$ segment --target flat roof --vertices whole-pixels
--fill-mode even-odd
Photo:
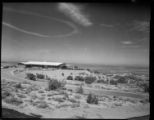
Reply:
[[[57,62],[45,62],[33,61],[29,61],[27,62],[21,62],[22,64],[29,65],[46,65],[57,66],[65,63]]]

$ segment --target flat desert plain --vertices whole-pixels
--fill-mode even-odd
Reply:
[[[102,73],[96,73],[85,70],[77,70],[55,69],[37,70],[31,69],[27,69],[20,67],[10,67],[12,68],[1,69],[1,81],[2,103],[2,107],[14,110],[24,114],[34,116],[38,116],[41,118],[95,118],[104,119],[102,118],[109,119],[121,119],[145,116],[150,114],[150,110],[149,93],[144,91],[142,88],[131,85],[125,84],[118,84],[114,85],[110,83],[96,82],[99,80],[106,79],[107,76]],[[35,80],[31,80],[26,77],[27,73],[37,74],[41,74],[46,76],[51,79],[46,79],[46,77],[42,79],[38,78]],[[56,80],[55,79],[64,84],[62,86],[56,89],[49,89],[50,85],[49,87],[50,81]],[[80,76],[84,77],[88,76],[92,76],[96,78],[92,83],[88,83],[83,80],[79,80],[75,79],[76,76]],[[68,76],[72,76],[73,79],[68,79]],[[92,102],[88,102],[88,99],[90,99]],[[88,96],[91,95],[91,98]]]

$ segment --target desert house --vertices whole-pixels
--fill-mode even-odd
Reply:
[[[47,62],[33,61],[29,61],[27,62],[21,62],[17,64],[19,65],[23,65],[27,68],[37,67],[46,68],[56,68],[67,69],[67,67],[66,63],[56,62]]]

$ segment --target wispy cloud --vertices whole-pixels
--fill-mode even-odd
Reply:
[[[130,30],[134,30],[142,32],[149,32],[150,23],[147,21],[139,21],[135,20],[134,22],[133,20],[132,27]]]
[[[45,18],[52,20],[54,20],[65,24],[72,28],[72,31],[68,33],[61,34],[49,36],[50,35],[45,35],[38,33],[25,30],[21,28],[15,26],[11,24],[4,22],[2,24],[13,29],[17,30],[21,32],[23,32],[27,34],[34,35],[40,37],[59,37],[57,38],[64,37],[68,37],[73,35],[74,34],[78,33],[78,30],[76,26],[72,23],[71,22],[60,19],[54,17],[46,16],[41,14],[28,11],[18,10],[17,10],[10,8],[4,7],[4,11],[5,10],[9,11],[23,14],[32,15]]]
[[[1,23],[6,26],[21,32],[32,35],[40,37],[50,37],[50,36],[37,33],[29,31],[27,31],[23,29],[17,27],[8,23],[4,22]]]
[[[105,24],[100,24],[100,26],[104,27],[113,28],[114,26],[115,25]]]
[[[88,15],[85,15],[79,6],[69,3],[59,3],[58,5],[58,9],[63,13],[68,16],[74,21],[80,24],[80,25],[87,26],[91,26],[93,24],[87,16]]]
[[[131,41],[122,41],[120,42],[124,45],[132,45],[134,43]]]
[[[141,46],[142,45],[135,43],[137,42],[129,41],[121,41],[121,45],[122,43],[121,47],[124,48],[140,48]]]

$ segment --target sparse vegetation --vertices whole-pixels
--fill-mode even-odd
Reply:
[[[117,85],[118,83],[118,82],[114,80],[110,80],[110,84],[113,85]]]
[[[80,76],[76,76],[75,79],[75,80],[80,81],[84,81],[84,77]]]
[[[62,73],[62,76],[64,76],[64,73]]]
[[[2,91],[2,99],[3,99],[9,96],[12,96],[11,92],[6,91]]]
[[[88,84],[92,84],[96,79],[97,78],[92,76],[89,76],[85,77],[85,83]]]
[[[72,76],[68,76],[67,79],[68,80],[73,80],[73,77]]]
[[[45,75],[37,73],[36,72],[36,77],[39,79],[45,79]]]
[[[127,82],[127,78],[123,77],[121,77],[116,81],[119,83],[126,84]]]
[[[17,106],[23,103],[23,101],[13,96],[10,96],[4,99],[5,102],[10,104],[17,105]]]
[[[26,75],[26,79],[27,79],[31,80],[36,81],[36,75],[35,75],[31,73],[27,73]]]
[[[101,80],[97,80],[97,83],[102,83],[107,84],[108,82],[109,81]]]
[[[80,85],[79,89],[78,87],[76,92],[81,94],[85,93],[84,92],[82,85]]]
[[[64,83],[57,80],[57,79],[53,79],[49,81],[48,86],[49,91],[50,90],[54,90],[64,87]]]
[[[22,87],[21,83],[19,83],[15,84],[15,86],[16,88],[21,89]]]
[[[149,87],[148,83],[141,83],[137,85],[142,88],[143,88],[144,92],[149,92]]]
[[[47,103],[44,101],[39,101],[37,102],[36,103],[38,108],[45,108],[49,107]]]
[[[51,80],[51,78],[50,77],[46,75],[46,80]]]
[[[92,104],[98,104],[98,99],[96,95],[90,93],[87,98],[87,103]]]

